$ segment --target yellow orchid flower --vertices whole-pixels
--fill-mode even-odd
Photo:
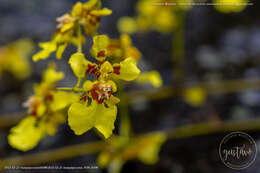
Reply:
[[[11,129],[8,138],[9,144],[13,147],[22,151],[27,151],[34,148],[38,144],[41,139],[47,135],[55,135],[58,125],[65,122],[65,118],[62,110],[67,107],[72,103],[78,100],[79,96],[73,93],[69,93],[61,91],[54,91],[56,82],[63,78],[63,73],[59,72],[57,73],[53,64],[43,73],[43,82],[42,82],[34,87],[35,95],[30,97],[27,102],[23,105],[28,108],[28,114],[30,114],[16,126]]]
[[[130,138],[130,140],[126,140],[125,138],[121,137],[114,137],[110,139],[108,144],[98,157],[97,161],[99,166],[102,168],[107,168],[108,172],[115,173],[119,173],[124,163],[130,160],[138,159],[144,163],[149,165],[154,164],[158,161],[159,157],[158,157],[160,149],[162,145],[166,140],[166,134],[162,132],[155,132],[148,135],[140,137],[134,138]]]
[[[72,11],[72,17],[73,17],[79,20],[79,23],[82,24],[85,30],[85,32],[87,35],[91,35],[95,34],[97,29],[99,26],[102,15],[103,16],[111,15],[112,13],[112,11],[106,8],[101,9],[101,1],[99,0],[91,0],[85,3],[78,2],[74,7]]]
[[[114,70],[113,75],[115,78],[127,81],[131,81],[136,79],[139,76],[140,72],[140,71],[136,65],[136,61],[132,58],[130,57],[117,64],[113,64],[113,66]]]
[[[6,72],[11,74],[18,79],[24,79],[30,75],[31,71],[29,60],[29,56],[32,52],[34,47],[32,41],[27,39],[21,39],[0,48],[0,78],[2,74]]]
[[[223,13],[226,13],[239,12],[245,9],[247,5],[247,3],[250,1],[246,0],[214,0],[215,5],[216,3],[215,7],[217,10]]]
[[[131,57],[129,57],[118,63],[111,64],[111,63],[105,60],[107,55],[107,44],[109,39],[107,36],[103,35],[98,35],[94,37],[93,41],[92,54],[94,54],[99,63],[97,64],[91,62],[87,60],[86,59],[83,53],[76,53],[71,56],[69,60],[69,63],[74,73],[78,78],[82,78],[87,74],[93,74],[97,79],[102,80],[107,79],[111,77],[122,80],[129,81],[136,79],[139,76],[140,72],[136,64],[136,61]],[[106,43],[101,43],[104,41]]]
[[[106,35],[98,35],[93,38],[93,45],[91,51],[92,54],[98,62],[96,63],[88,61],[85,57],[83,53],[79,52],[73,54],[69,59],[69,63],[75,75],[78,79],[82,79],[89,74],[93,75],[97,79],[94,81],[86,80],[83,85],[83,88],[78,88],[78,86],[72,90],[80,91],[82,93],[82,97],[76,102],[71,105],[68,112],[68,121],[71,128],[77,135],[81,135],[92,128],[96,128],[106,139],[111,135],[114,128],[114,122],[116,118],[117,113],[117,109],[116,105],[119,101],[119,99],[112,95],[117,89],[116,85],[111,79],[130,81],[135,79],[140,75],[140,71],[136,65],[136,61],[130,57],[125,59],[119,63],[112,64],[106,60],[107,56],[107,51],[109,39]]]
[[[48,58],[52,53],[56,51],[56,58],[61,59],[64,52],[68,45],[73,44],[78,46],[80,44],[84,44],[86,40],[83,33],[81,31],[81,27],[83,27],[86,35],[90,36],[95,34],[99,26],[102,15],[103,16],[111,15],[112,11],[106,8],[101,9],[101,0],[91,0],[85,3],[79,2],[75,4],[71,12],[67,13],[62,16],[57,18],[58,25],[57,26],[57,30],[54,35],[52,40],[47,42],[41,43],[39,45],[42,49],[37,53],[33,56],[33,60],[36,61]]]

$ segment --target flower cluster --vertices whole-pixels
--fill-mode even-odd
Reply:
[[[90,36],[95,35],[99,26],[102,15],[103,16],[111,15],[112,11],[106,8],[101,9],[101,0],[91,0],[83,4],[80,2],[76,3],[71,12],[65,14],[57,19],[58,24],[56,33],[54,35],[52,40],[47,42],[41,43],[38,45],[43,49],[33,56],[33,61],[37,61],[41,59],[45,59],[49,57],[51,53],[56,51],[56,55],[57,59],[61,59],[62,55],[66,48],[69,44],[73,44],[78,45],[86,42],[83,36],[82,38],[81,27],[84,27],[85,34]]]
[[[0,78],[4,72],[11,73],[11,74],[18,79],[24,79],[30,75],[31,69],[30,70],[29,55],[32,53],[33,49],[33,42],[27,39],[21,39],[0,48]]]
[[[58,125],[65,122],[66,118],[63,109],[64,109],[79,98],[79,96],[73,93],[69,93],[60,91],[55,91],[55,85],[57,81],[61,80],[64,76],[62,72],[56,72],[54,64],[53,64],[44,72],[43,79],[41,83],[34,86],[34,90],[35,94],[29,98],[27,102],[24,103],[24,106],[28,108],[28,116],[23,119],[19,124],[11,129],[8,138],[9,144],[13,147],[20,150],[25,151],[29,150],[33,148],[38,144],[41,139],[47,135],[55,135]]]
[[[130,37],[124,34],[118,39],[111,39],[106,35],[98,35],[97,32],[101,17],[111,14],[111,10],[105,8],[101,9],[101,4],[100,0],[91,0],[85,3],[76,3],[71,12],[60,17],[56,20],[59,22],[56,33],[51,41],[39,44],[43,49],[33,56],[34,61],[48,58],[52,52],[56,52],[56,58],[60,59],[64,51],[68,45],[73,44],[77,46],[77,51],[70,56],[68,62],[74,74],[78,80],[77,84],[71,88],[56,88],[56,83],[64,77],[63,72],[56,72],[54,65],[50,65],[43,75],[43,81],[34,87],[35,95],[30,97],[28,101],[24,104],[28,109],[28,116],[15,127],[12,128],[8,139],[11,146],[20,150],[25,151],[29,150],[35,147],[44,136],[55,134],[58,125],[64,123],[66,119],[66,110],[68,113],[68,123],[70,127],[76,135],[80,135],[94,128],[107,139],[112,135],[117,114],[117,105],[121,100],[115,96],[118,86],[121,81],[135,81],[141,83],[151,83],[156,87],[161,86],[162,82],[159,73],[155,71],[147,72],[142,75],[137,65],[141,55],[140,51],[133,45]],[[86,59],[82,46],[87,38],[87,35],[91,37],[93,43],[91,48],[88,52],[93,56]],[[60,90],[67,90],[65,92]]]
[[[94,127],[102,134],[107,138],[111,135],[114,128],[114,122],[116,118],[117,113],[117,109],[116,105],[120,100],[112,94],[117,91],[117,86],[114,81],[120,80],[131,81],[135,79],[140,75],[140,71],[136,65],[136,62],[134,58],[130,57],[124,59],[118,63],[111,63],[107,60],[108,52],[109,38],[105,35],[97,35],[93,37],[93,45],[91,49],[91,53],[95,56],[96,63],[90,61],[86,59],[83,53],[78,52],[72,55],[69,60],[69,63],[75,75],[80,81],[88,75],[91,75],[95,77],[95,81],[87,80],[85,81],[82,88],[77,90],[80,90],[82,94],[78,102],[72,104],[69,109],[68,114],[68,120],[70,127],[74,130],[75,134],[79,135],[85,132]]]

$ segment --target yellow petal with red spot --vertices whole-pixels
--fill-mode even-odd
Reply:
[[[139,76],[140,72],[139,68],[137,67],[136,62],[133,58],[128,58],[124,60],[125,61],[120,62],[119,67],[120,65],[119,74],[114,75],[116,78],[121,79],[126,81],[130,81],[134,80]],[[113,66],[117,66],[119,65],[115,65]]]
[[[96,35],[98,36],[94,36],[93,41],[93,45],[91,51],[91,52],[95,58],[99,61],[101,61],[105,60],[105,59],[107,55],[107,49],[109,42],[109,38],[105,35]]]

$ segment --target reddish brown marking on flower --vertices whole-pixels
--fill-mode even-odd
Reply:
[[[88,69],[87,67],[86,73],[95,75],[98,79],[100,75],[99,69],[97,65],[94,65],[88,64]]]
[[[103,61],[99,61],[97,62],[101,65],[106,61],[104,60]]]
[[[52,101],[54,100],[54,96],[52,94],[48,94],[45,96],[45,100]]]
[[[89,22],[90,24],[95,26],[97,24],[95,20],[91,19],[89,19]]]
[[[120,73],[120,66],[114,66],[113,69],[115,74],[119,75]]]
[[[87,98],[87,96],[84,96],[80,98],[80,101],[82,101],[86,102]]]
[[[90,93],[93,99],[97,101],[98,104],[101,104],[105,101],[103,100],[108,100],[112,94],[113,93],[112,88],[112,86],[110,84],[102,82],[97,82],[99,83],[94,84],[92,90],[91,88]]]
[[[37,109],[33,110],[33,112],[31,112],[31,116],[36,117],[37,117]]]
[[[101,18],[102,17],[97,17],[96,20],[98,22],[100,22]]]
[[[101,57],[105,57],[106,55],[106,54],[105,50],[101,50],[103,51],[98,52],[97,56],[98,58]]]

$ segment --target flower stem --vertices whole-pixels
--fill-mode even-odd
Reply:
[[[60,90],[71,91],[78,92],[84,92],[84,90],[80,88],[57,88],[55,89]]]
[[[120,100],[119,104],[120,118],[120,123],[119,130],[120,136],[122,136],[128,138],[130,137],[131,133],[131,122],[129,112],[128,105],[129,107],[127,100],[127,96],[124,90],[123,86],[121,82],[118,82],[118,92]]]
[[[82,52],[82,34],[81,27],[78,23],[77,31],[78,41],[78,52]]]
[[[185,28],[185,11],[181,10],[179,10],[176,12],[177,20],[177,27],[174,32],[172,42],[172,54],[173,72],[173,77],[175,85],[179,86],[183,84],[184,74],[184,64],[185,40],[185,32],[184,34]],[[180,86],[179,89],[181,88]]]
[[[75,85],[75,89],[79,89],[82,79],[83,78],[78,78],[77,84]]]

